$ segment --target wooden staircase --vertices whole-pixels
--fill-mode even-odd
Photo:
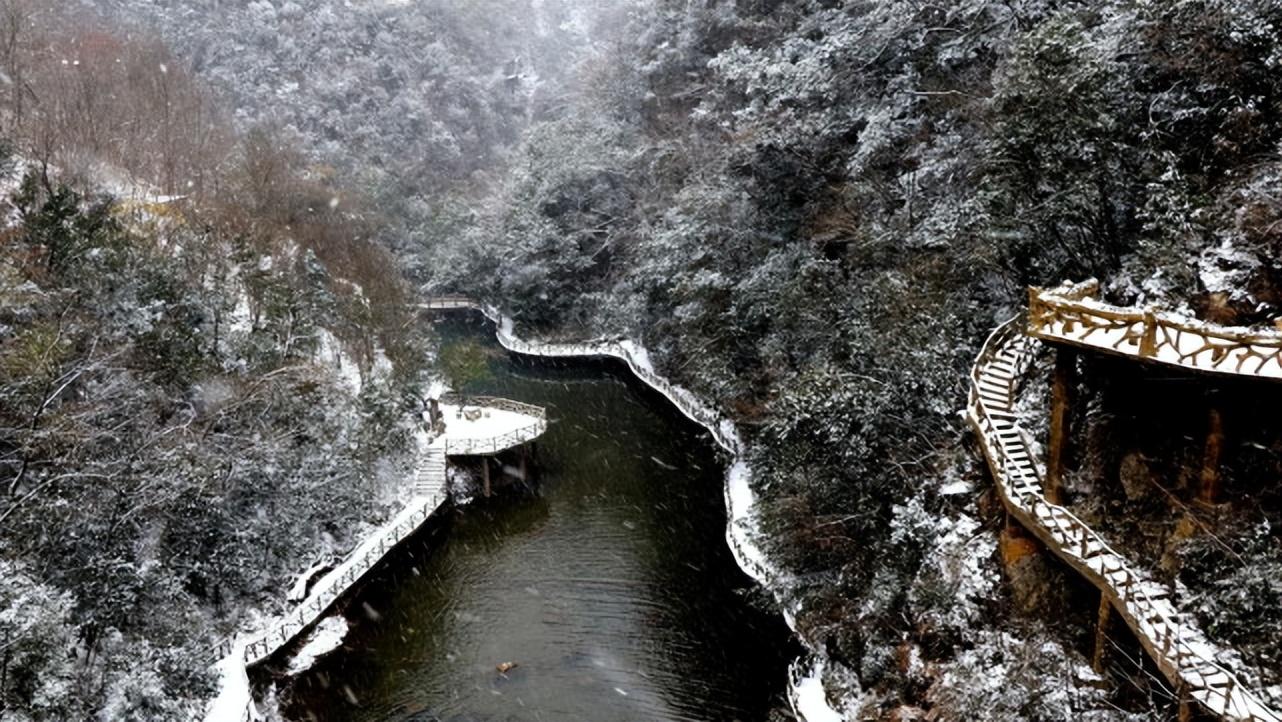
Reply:
[[[1041,474],[1016,414],[1020,381],[1030,370],[1043,345],[1020,331],[1018,319],[999,327],[988,339],[972,370],[972,384],[968,416],[978,436],[1001,499],[1008,512],[1070,566],[1100,589],[1102,596],[1121,615],[1172,686],[1223,719],[1282,722],[1282,717],[1260,694],[1242,682],[1217,656],[1216,649],[1188,617],[1178,612],[1169,589],[1135,567],[1071,511],[1045,498]]]
[[[447,485],[446,462],[446,446],[444,438],[437,438],[426,447],[424,458],[417,468],[413,486],[413,492],[415,496],[429,498],[443,497]]]

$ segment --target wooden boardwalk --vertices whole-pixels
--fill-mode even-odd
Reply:
[[[1018,321],[1012,320],[992,333],[973,369],[968,418],[977,431],[1003,503],[1012,514],[1054,552],[1095,585],[1121,615],[1170,682],[1184,694],[1225,719],[1282,722],[1282,718],[1215,658],[1215,649],[1187,618],[1174,609],[1169,589],[1141,573],[1068,509],[1045,500],[1039,469],[1014,412],[1018,387],[1040,350],[1040,342],[1024,334]],[[1242,349],[1234,355],[1192,351],[1190,342],[1178,330],[1195,326],[1166,315],[1137,312],[1139,327],[1129,326],[1120,342],[1117,333],[1087,332],[1088,324],[1066,324],[1068,308],[1080,305],[1096,307],[1097,303],[1080,299],[1029,322],[1029,332],[1055,340],[1209,371],[1270,375],[1269,359],[1252,367],[1236,360],[1267,355],[1264,334],[1249,335],[1251,349]],[[641,379],[671,400],[687,416],[705,426],[723,448],[738,457],[743,446],[733,425],[693,396],[655,373],[636,346],[627,341],[607,339],[562,344],[525,341],[514,336],[511,322],[494,308],[464,296],[440,296],[420,306],[427,310],[471,309],[480,312],[496,324],[498,341],[511,352],[547,357],[610,357],[622,360]],[[732,521],[726,537],[740,564],[764,584],[774,573],[747,553]],[[1207,343],[1232,337],[1245,344],[1237,333],[1198,327]],[[1167,338],[1171,341],[1148,347],[1143,338]],[[1183,349],[1178,356],[1163,348]],[[1231,367],[1223,356],[1234,359]]]
[[[547,430],[546,410],[541,407],[493,397],[463,397],[455,395],[443,397],[442,411],[475,409],[488,417],[492,411],[503,412],[504,418],[497,420],[485,418],[481,423],[456,422],[451,434],[451,418],[446,418],[446,432],[422,444],[411,484],[411,498],[397,515],[370,535],[337,566],[314,584],[306,598],[264,630],[248,638],[229,638],[215,647],[214,654],[221,664],[237,654],[245,669],[262,663],[329,614],[335,603],[385,557],[387,553],[417,531],[448,498],[447,456],[490,455],[532,441]],[[244,714],[236,719],[248,720],[252,717],[252,702],[245,689]]]
[[[1099,283],[1092,281],[1050,289],[1030,289],[1028,334],[1036,338],[1176,366],[1195,371],[1276,379],[1282,379],[1282,330],[1216,326],[1175,314],[1152,310],[1113,306],[1099,301]]]
[[[775,583],[776,572],[767,564],[748,539],[747,521],[751,513],[751,492],[747,488],[748,468],[742,459],[743,444],[734,423],[706,404],[693,393],[676,385],[653,370],[644,349],[627,339],[598,339],[567,343],[555,343],[525,340],[515,336],[512,322],[494,307],[463,295],[442,295],[429,298],[417,307],[427,311],[469,310],[479,312],[496,325],[496,338],[506,350],[519,354],[549,358],[612,358],[622,361],[637,378],[665,397],[683,414],[706,429],[718,445],[735,459],[728,473],[726,502],[730,517],[727,527],[727,542],[739,566],[760,584],[769,587]],[[738,500],[732,498],[738,490]]]
[[[1216,651],[1188,617],[1179,613],[1172,602],[1170,590],[1139,571],[1070,511],[1045,499],[1040,473],[1015,411],[1019,386],[1040,350],[1041,342],[1023,333],[1017,319],[998,327],[986,342],[972,370],[968,417],[977,434],[1000,496],[1008,512],[1064,561],[1095,585],[1127,623],[1157,666],[1178,692],[1225,719],[1282,722],[1282,717],[1216,659]],[[1055,320],[1054,338],[1094,347],[1096,335]],[[1045,319],[1031,320],[1029,328],[1047,330]],[[1197,354],[1176,362],[1196,361]]]

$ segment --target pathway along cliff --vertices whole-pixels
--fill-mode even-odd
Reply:
[[[287,716],[300,720],[475,719],[572,719],[617,720],[765,719],[772,707],[786,706],[787,665],[797,653],[786,626],[736,564],[725,542],[724,468],[708,436],[615,362],[533,360],[509,355],[494,342],[491,328],[477,317],[446,317],[439,327],[446,343],[476,343],[487,350],[490,375],[462,390],[471,393],[491,393],[548,407],[551,424],[538,444],[536,491],[472,503],[391,558],[349,606],[353,628],[345,647],[294,682]],[[494,667],[505,661],[520,665],[501,676]]]

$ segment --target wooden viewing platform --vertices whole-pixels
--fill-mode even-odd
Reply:
[[[446,426],[445,443],[447,455],[455,456],[495,454],[531,442],[543,434],[548,426],[545,408],[495,397],[483,396],[462,397],[446,394],[440,400],[441,413]]]
[[[1031,288],[1029,295],[1028,334],[1036,338],[1180,367],[1194,371],[1282,380],[1282,330],[1217,326],[1171,313],[1154,310],[1113,306],[1100,301],[1099,283],[1095,279],[1076,284],[1065,284],[1055,289]]]
[[[1041,476],[1025,432],[1019,425],[1015,410],[1020,386],[1042,348],[1041,342],[1021,332],[1018,318],[999,327],[986,342],[972,370],[968,417],[978,436],[999,495],[1008,512],[1045,545],[1101,591],[1101,618],[1116,609],[1180,697],[1195,700],[1208,710],[1226,719],[1282,722],[1282,717],[1216,659],[1216,651],[1190,619],[1176,610],[1169,588],[1150,579],[1067,509],[1047,497],[1059,492]],[[1186,365],[1211,362],[1211,368],[1192,367],[1220,372],[1247,367],[1235,361],[1225,368],[1215,368],[1215,361],[1195,354],[1158,354],[1145,338],[1164,328],[1156,314],[1146,313],[1139,323],[1100,316],[1101,323],[1072,320],[1060,310],[1050,314],[1044,304],[1029,321],[1029,333],[1094,348],[1102,341],[1107,350]],[[1113,329],[1112,334],[1089,331],[1096,327]],[[1049,302],[1056,304],[1069,297],[1057,296]],[[1269,365],[1267,360],[1252,371]]]
[[[262,663],[328,615],[336,602],[382,560],[387,553],[417,531],[447,499],[447,456],[490,456],[532,442],[547,430],[547,417],[545,408],[495,397],[447,395],[439,400],[444,432],[421,441],[416,468],[411,483],[411,498],[396,516],[372,533],[337,566],[313,584],[306,598],[264,630],[248,638],[228,638],[215,648],[214,652],[221,665],[234,660],[247,668]],[[247,698],[230,706],[245,710],[237,719],[250,719],[252,700]],[[207,718],[212,722],[226,718],[221,711],[215,711]],[[486,490],[489,483],[486,464]]]

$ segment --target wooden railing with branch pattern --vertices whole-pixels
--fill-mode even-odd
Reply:
[[[1042,480],[1024,431],[1019,426],[1015,410],[1018,387],[1036,358],[1041,343],[1021,333],[1018,319],[1000,326],[986,342],[972,370],[968,417],[978,436],[1000,496],[1009,513],[1067,563],[1095,585],[1121,615],[1167,679],[1179,690],[1225,719],[1282,722],[1282,717],[1215,659],[1214,649],[1200,632],[1175,609],[1169,590],[1136,570],[1085,523],[1064,507],[1050,503],[1044,496]]]
[[[1282,379],[1282,330],[1216,326],[1175,314],[1148,309],[1126,308],[1099,302],[1099,282],[1091,281],[1051,289],[1031,288],[1029,294],[1028,334],[1034,337],[1178,366],[1204,372]]]

